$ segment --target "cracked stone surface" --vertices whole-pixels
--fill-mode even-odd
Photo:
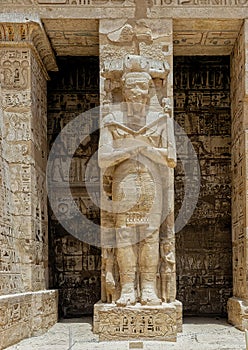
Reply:
[[[92,333],[92,319],[89,317],[78,319],[73,319],[63,320],[55,325],[44,335],[24,340],[17,344],[6,349],[7,350],[99,350],[127,350],[135,348],[137,349],[154,350],[173,349],[180,350],[184,349],[191,350],[244,350],[246,349],[244,332],[239,331],[227,323],[225,319],[211,318],[200,318],[192,317],[184,319],[183,328],[183,332],[178,334],[177,343],[157,341],[125,341],[99,342],[98,337]]]

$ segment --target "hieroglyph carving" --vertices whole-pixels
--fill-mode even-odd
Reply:
[[[54,56],[53,51],[46,35],[44,31],[41,27],[40,23],[30,20],[30,22],[24,23],[0,23],[0,45],[3,47],[9,46],[10,43],[13,49],[16,44],[21,44],[22,47],[27,47],[27,51],[30,46],[33,46],[38,50],[33,52],[37,53],[38,51],[40,57],[44,64],[47,70],[56,71],[57,67],[56,60]],[[21,80],[20,73],[18,77],[18,70],[23,71],[26,66],[19,67],[18,60],[20,58],[25,58],[25,51],[22,52],[22,57],[16,57],[16,61],[14,61],[16,73],[13,78],[15,84],[19,82],[20,85],[20,78]],[[10,79],[7,75],[6,79],[8,84],[11,84]]]
[[[232,249],[230,220],[231,211],[231,126],[229,84],[229,57],[197,56],[193,57],[179,56],[174,58],[174,119],[185,131],[189,136],[198,156],[202,179],[198,203],[190,220],[176,236],[177,266],[177,298],[183,302],[184,308],[184,313],[219,314],[225,315],[227,300],[232,291],[232,268],[231,253]],[[181,207],[182,199],[185,195],[185,176],[182,164],[179,160],[175,173],[175,216]],[[185,153],[186,145],[178,143],[178,152]],[[191,181],[191,190],[195,185],[195,181]],[[235,176],[234,189],[237,183],[237,176]],[[238,209],[239,217],[243,211]],[[177,134],[177,141],[181,136]],[[238,132],[234,132],[235,138]],[[187,201],[190,207],[191,201]]]
[[[29,63],[30,57],[30,53],[28,49],[18,50],[12,49],[14,50],[2,50],[0,54],[1,65],[0,76],[1,74],[0,80],[1,79],[2,88],[8,90],[6,89],[25,90],[29,86],[30,80]]]
[[[213,7],[228,7],[230,6],[235,7],[239,7],[248,6],[247,0],[188,0],[153,0],[153,6],[158,7],[163,7],[167,6],[176,7],[187,7],[185,6],[192,7],[198,7],[202,6]],[[134,6],[134,0],[36,0],[38,4],[42,5],[69,6],[97,6],[95,5],[102,6]],[[4,0],[5,3],[10,4],[14,0]],[[26,0],[26,5],[28,2],[32,0]]]
[[[168,200],[164,184],[168,181],[163,178],[163,173],[168,173],[167,169],[175,167],[176,163],[173,127],[173,122],[168,111],[168,98],[164,108],[159,104],[152,79],[160,79],[166,82],[169,71],[168,63],[152,60],[139,55],[127,55],[124,59],[106,62],[103,74],[106,79],[106,86],[119,80],[123,103],[111,112],[106,104],[101,128],[99,152],[99,164],[103,172],[103,186],[111,183],[108,195],[112,199],[116,245],[115,249],[108,247],[103,255],[103,266],[105,279],[106,297],[108,302],[114,301],[119,306],[133,305],[140,301],[142,305],[160,305],[162,301],[175,301],[175,291],[170,291],[170,280],[175,270],[175,261],[173,253],[173,240],[169,241],[168,237],[164,237],[159,250],[161,239],[159,229],[162,221],[164,201]],[[118,273],[114,272],[114,260],[116,256],[118,264]],[[107,99],[111,92],[107,90]]]
[[[24,43],[23,47],[0,48],[1,113],[1,135],[3,139],[1,146],[1,156],[0,160],[3,200],[1,220],[2,232],[0,239],[4,252],[5,257],[0,265],[0,274],[3,274],[3,282],[0,286],[0,293],[17,292],[42,289],[45,285],[45,267],[47,263],[47,215],[45,185],[46,147],[46,79],[41,62],[31,48],[26,47]],[[7,224],[9,228],[9,233],[4,232]]]
[[[100,340],[115,340],[118,336],[118,339],[140,338],[155,339],[153,338],[164,340],[173,341],[175,340],[176,324],[175,308],[162,306],[156,307],[128,307],[130,308],[113,307],[110,313],[111,306],[103,308],[99,304],[99,309],[97,314],[97,318],[99,322],[99,330]]]
[[[65,214],[72,213],[70,223],[74,230],[79,230],[89,237],[93,233],[89,223],[83,227],[74,219],[72,208],[60,185],[69,180],[73,198],[82,214],[95,223],[99,223],[100,219],[99,209],[92,201],[87,191],[86,183],[91,189],[91,193],[96,199],[99,194],[99,170],[97,166],[97,161],[90,162],[91,157],[98,150],[98,122],[99,114],[95,106],[99,106],[99,61],[97,57],[85,57],[71,58],[58,58],[59,72],[51,75],[51,79],[48,83],[48,149],[52,147],[54,141],[61,130],[80,114],[84,138],[79,147],[75,147],[76,138],[74,128],[70,128],[58,147],[57,153],[52,163],[52,183],[53,189],[58,189],[58,211],[55,216],[50,209],[49,222],[51,243],[49,247],[50,255],[50,286],[59,290],[60,308],[60,317],[74,317],[79,315],[92,313],[94,304],[100,299],[101,279],[101,253],[99,248],[80,241],[64,230],[59,221]],[[69,175],[66,175],[65,166],[65,160],[68,155],[72,157]],[[93,109],[91,114],[82,112]],[[94,134],[89,130],[97,130]]]
[[[134,5],[134,1],[132,0],[36,0],[38,4],[45,5],[57,5],[82,6],[130,6]]]

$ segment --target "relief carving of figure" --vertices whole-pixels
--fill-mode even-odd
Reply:
[[[123,61],[123,66],[120,76],[122,97],[123,101],[118,108],[114,108],[103,116],[100,136],[99,153],[99,165],[103,173],[111,173],[111,184],[110,195],[115,210],[113,211],[116,242],[115,252],[109,251],[110,260],[104,263],[107,267],[105,275],[106,279],[107,302],[112,301],[108,290],[116,288],[115,276],[113,276],[113,256],[116,256],[119,273],[119,296],[115,299],[117,306],[135,305],[138,301],[143,305],[158,305],[167,300],[169,281],[168,263],[173,265],[172,256],[167,250],[164,255],[160,246],[160,227],[162,220],[164,193],[164,186],[161,173],[163,167],[174,168],[176,163],[175,145],[171,119],[165,108],[159,104],[153,82],[153,78],[167,78],[168,69],[153,69],[157,67],[143,57],[129,54]],[[159,269],[162,254],[166,267],[162,264],[161,276],[160,280],[165,284],[162,288],[157,288],[157,273]]]
[[[173,287],[171,284],[172,280],[171,278],[171,274],[175,272],[175,256],[173,252],[173,250],[169,242],[162,242],[160,245],[161,262],[160,266],[161,286],[161,295],[162,301],[169,302],[176,298],[175,297]]]

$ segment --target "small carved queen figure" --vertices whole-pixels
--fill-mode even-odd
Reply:
[[[152,60],[141,56],[127,55],[122,61],[110,63],[104,74],[107,79],[108,86],[114,85],[116,88],[116,81],[118,76],[120,84],[119,90],[122,102],[110,108],[105,108],[105,114],[102,119],[99,149],[99,165],[102,169],[102,174],[107,173],[111,177],[108,197],[111,198],[113,209],[112,211],[116,248],[105,250],[105,288],[107,288],[107,302],[115,301],[118,306],[135,305],[138,301],[143,305],[160,305],[165,300],[170,299],[165,296],[166,286],[158,288],[157,278],[161,261],[160,234],[160,227],[163,219],[165,195],[164,184],[166,169],[175,167],[176,163],[175,145],[173,130],[173,122],[169,113],[160,104],[156,92],[156,86],[153,79],[158,79],[165,82],[169,71],[168,64]],[[164,268],[163,275],[159,282],[169,284],[169,272],[164,279]],[[108,99],[113,101],[114,88],[108,90]]]

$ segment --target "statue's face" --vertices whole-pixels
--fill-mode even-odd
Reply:
[[[146,104],[147,99],[149,94],[149,80],[141,74],[139,75],[126,77],[124,87],[124,95],[127,102],[137,103],[142,104]]]
[[[162,247],[162,253],[166,254],[170,252],[171,248],[169,244],[163,244]]]

